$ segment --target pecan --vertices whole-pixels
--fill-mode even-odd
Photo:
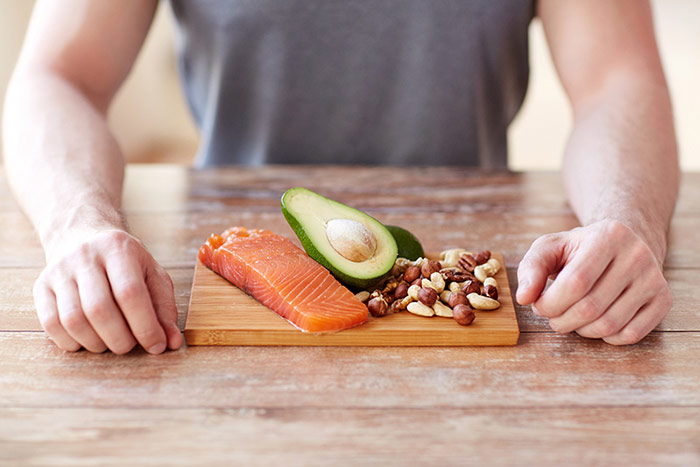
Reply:
[[[439,271],[446,282],[462,282],[469,279],[467,273],[457,268],[446,268]]]
[[[457,265],[458,267],[467,272],[473,272],[477,264],[476,260],[471,254],[465,253],[460,256]]]

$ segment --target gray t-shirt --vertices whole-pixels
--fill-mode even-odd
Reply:
[[[528,26],[533,14],[533,2],[520,0],[170,0],[179,25],[180,69],[188,101],[203,137],[196,165],[289,163],[413,165],[449,164],[501,168],[507,165],[506,129],[522,103],[528,83]]]

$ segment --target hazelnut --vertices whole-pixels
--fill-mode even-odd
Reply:
[[[462,304],[458,304],[453,310],[453,316],[456,322],[461,325],[468,326],[473,322],[475,318],[475,314],[469,305]]]
[[[481,290],[479,285],[476,281],[470,280],[464,286],[462,290],[462,291],[465,295],[465,296],[470,294],[471,293],[475,293],[479,294]]]
[[[424,263],[421,269],[421,273],[424,278],[430,278],[431,274],[435,272],[439,272],[441,268],[440,261],[430,260]]]
[[[476,265],[480,265],[485,263],[489,260],[491,256],[491,252],[488,250],[484,250],[479,252],[474,256],[474,258],[478,264]]]
[[[415,285],[421,287],[422,285],[422,279],[423,278],[419,277],[418,278],[411,282],[410,284],[411,286]]]
[[[488,284],[484,286],[484,295],[488,296],[490,298],[494,299],[498,299],[498,291],[496,287],[490,284]]]
[[[406,282],[411,283],[420,277],[421,273],[421,269],[416,266],[409,266],[404,273],[404,274],[403,278]]]
[[[437,292],[431,288],[422,288],[418,294],[418,301],[429,307],[433,306],[437,300],[438,296]]]
[[[405,282],[401,282],[396,288],[394,292],[394,296],[396,299],[400,299],[406,297],[408,294],[408,289],[409,285]]]
[[[377,297],[372,299],[367,303],[367,307],[371,315],[375,317],[379,317],[383,316],[387,313],[388,305],[385,299],[381,297]]]
[[[454,309],[457,305],[461,304],[466,305],[469,303],[466,295],[462,292],[458,292],[454,293],[451,293],[449,297],[448,304],[450,307]]]

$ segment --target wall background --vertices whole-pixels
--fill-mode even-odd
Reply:
[[[197,133],[179,88],[173,42],[174,32],[172,15],[167,2],[161,2],[155,22],[131,75],[118,95],[110,113],[110,123],[128,159],[135,162],[190,162],[197,148]],[[700,53],[700,0],[653,0],[657,36],[673,100],[681,161],[684,170],[700,170]],[[525,104],[509,131],[510,165],[514,170],[557,169],[571,124],[570,110],[552,66],[540,23],[536,20],[530,28],[531,48],[531,81]],[[0,0],[0,107],[3,103],[5,89],[18,54],[33,5],[33,0]]]

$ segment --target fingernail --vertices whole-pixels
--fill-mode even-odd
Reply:
[[[166,343],[162,342],[159,342],[148,349],[148,352],[152,354],[158,354],[163,353],[166,347]]]

